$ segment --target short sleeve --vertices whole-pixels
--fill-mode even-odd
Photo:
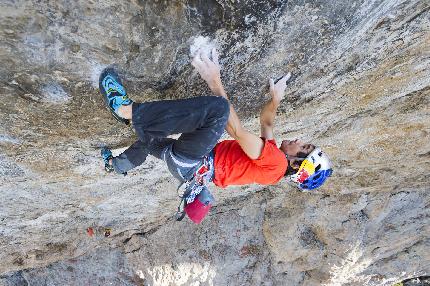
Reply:
[[[266,167],[277,166],[284,160],[286,160],[284,155],[282,151],[276,146],[276,144],[275,140],[267,140],[263,138],[265,142],[261,155],[256,159],[251,161],[256,165],[262,167]]]

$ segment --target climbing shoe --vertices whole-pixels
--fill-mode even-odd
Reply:
[[[112,151],[105,147],[101,149],[101,155],[103,159],[105,166],[105,171],[109,173],[113,172],[114,170],[113,166],[108,162],[110,161],[108,160],[113,159]]]
[[[125,88],[124,88],[118,75],[113,68],[105,68],[101,74],[99,80],[99,89],[102,94],[106,104],[108,108],[111,112],[115,119],[124,124],[128,125],[130,124],[130,120],[121,117],[118,113],[118,109],[123,105],[129,105],[133,103],[133,102],[127,95]]]

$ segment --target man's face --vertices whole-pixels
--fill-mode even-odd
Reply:
[[[305,154],[309,154],[311,152],[315,149],[314,145],[308,143],[304,143],[304,142],[297,139],[293,140],[283,140],[280,147],[280,150],[284,152],[289,157],[300,157],[296,155],[300,152],[301,152]]]

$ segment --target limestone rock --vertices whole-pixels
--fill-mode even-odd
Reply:
[[[0,285],[389,285],[411,278],[428,276],[430,271],[429,189],[430,153],[430,3],[421,0],[293,1],[212,1],[177,0],[173,1],[55,1],[11,0],[0,3],[0,123]],[[113,121],[97,89],[98,74],[106,65],[114,65],[119,71],[131,97],[138,101],[191,97],[209,93],[190,65],[190,46],[199,35],[207,37],[220,49],[223,80],[232,102],[249,130],[259,132],[257,115],[266,98],[269,77],[276,78],[288,71],[293,73],[275,128],[277,140],[299,138],[321,145],[334,161],[334,176],[319,192],[299,193],[285,181],[275,186],[246,186],[215,190],[216,205],[203,223],[197,226],[188,221],[177,223],[171,218],[177,206],[176,183],[161,163],[152,158],[125,177],[105,174],[99,156],[99,147],[107,145],[119,152],[137,139],[133,131]],[[110,237],[88,236],[87,227],[113,229]]]

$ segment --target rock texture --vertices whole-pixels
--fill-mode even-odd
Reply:
[[[429,191],[430,185],[430,2],[417,0],[297,1],[262,1],[186,1],[62,1],[8,0],[0,3],[0,90],[1,96],[0,111],[0,285],[391,285],[401,280],[430,275]],[[107,145],[120,151],[135,140],[134,132],[115,122],[105,108],[97,89],[97,78],[102,68],[113,63],[120,72],[131,97],[140,101],[190,97],[208,93],[207,88],[191,68],[188,48],[199,35],[209,36],[219,47],[226,88],[248,129],[258,132],[258,112],[266,99],[267,79],[291,70],[294,75],[277,119],[276,134],[278,139],[299,137],[322,146],[333,159],[335,171],[332,179],[317,193],[299,193],[285,182],[270,187],[250,186],[215,190],[217,203],[206,220],[199,227],[188,221],[177,223],[171,219],[177,204],[174,181],[161,163],[151,159],[125,177],[104,174],[99,157],[100,146]],[[112,235],[88,237],[87,227],[111,227]]]

